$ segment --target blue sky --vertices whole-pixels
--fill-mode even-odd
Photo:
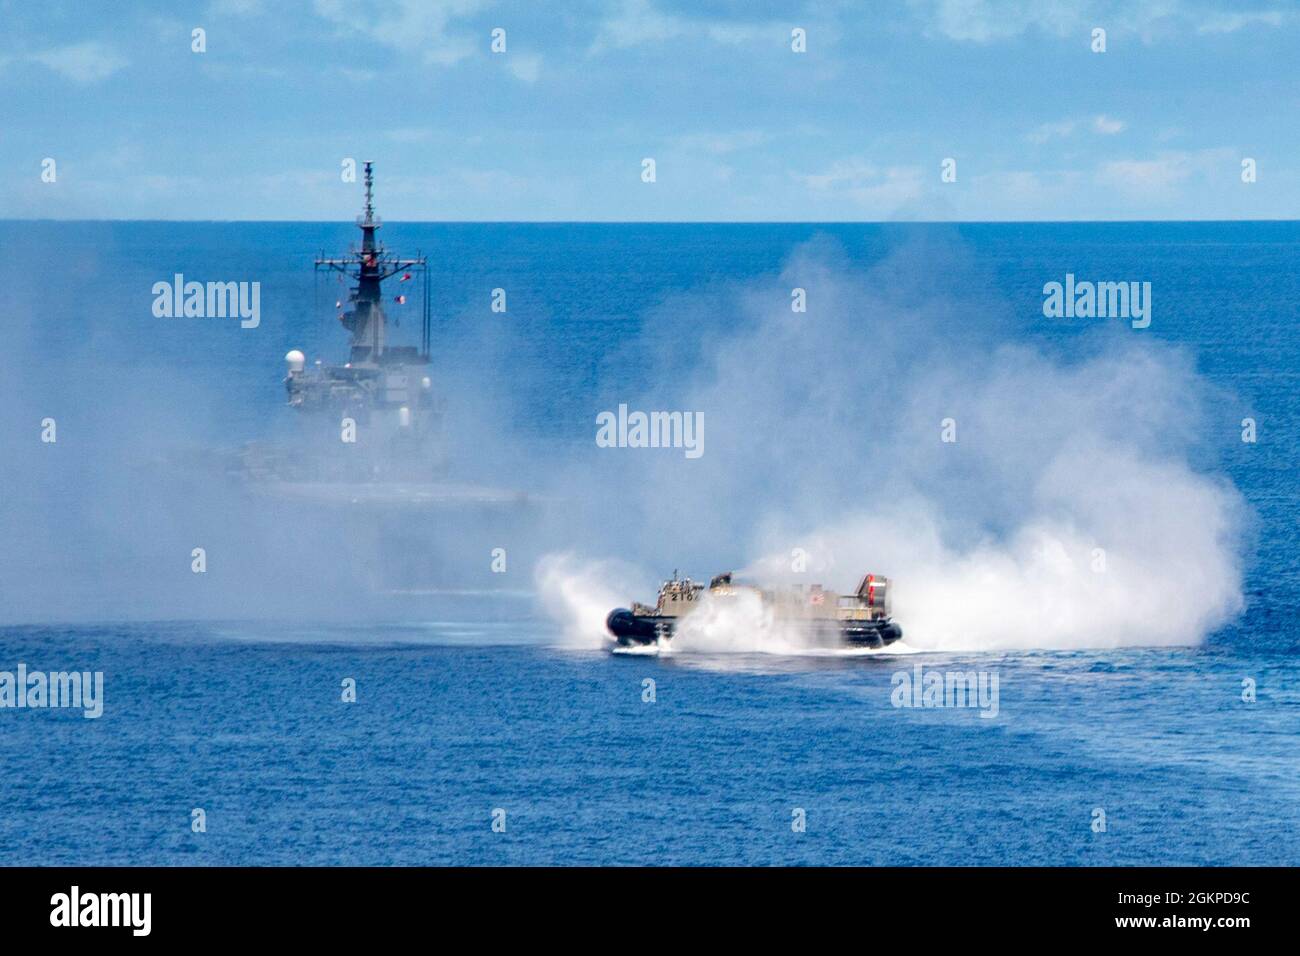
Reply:
[[[340,179],[343,158],[378,162],[380,213],[404,220],[872,220],[1241,219],[1300,218],[1300,5],[1272,2],[1211,3],[1200,0],[919,0],[871,3],[676,2],[672,0],[493,2],[489,0],[218,0],[104,3],[0,1],[0,218],[350,219],[358,207],[358,187]],[[1241,161],[1256,159],[1258,182],[1242,183]],[[1093,27],[1106,29],[1106,53],[1090,50]],[[56,160],[57,182],[41,182],[42,159]],[[191,52],[193,28],[206,30],[207,52]],[[491,52],[492,29],[506,30],[506,53]],[[955,158],[957,182],[941,182],[941,162]],[[791,52],[794,28],[806,30],[807,53]],[[642,159],[656,160],[656,182],[641,182]]]

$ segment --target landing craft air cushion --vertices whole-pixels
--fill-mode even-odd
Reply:
[[[607,616],[606,627],[622,647],[668,643],[684,618],[698,610],[706,597],[717,604],[739,600],[744,594],[756,595],[777,624],[807,634],[814,639],[829,639],[847,646],[881,648],[902,638],[902,628],[890,619],[891,583],[888,578],[866,574],[853,595],[838,595],[819,586],[766,589],[734,582],[731,572],[716,575],[707,587],[688,578],[678,578],[675,572],[672,579],[663,583],[654,607],[634,602],[631,608],[617,608]]]

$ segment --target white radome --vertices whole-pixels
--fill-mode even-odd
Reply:
[[[304,369],[305,363],[305,356],[303,352],[294,348],[285,355],[285,360],[288,365],[289,372],[300,372]]]

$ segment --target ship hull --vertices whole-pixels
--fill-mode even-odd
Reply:
[[[631,610],[621,608],[613,611],[607,616],[606,627],[621,646],[643,646],[670,640],[674,634],[680,618],[671,616],[633,614]],[[819,621],[792,622],[792,626],[805,627],[811,632],[838,631],[838,637],[846,647],[882,648],[899,640],[903,636],[902,627],[890,620],[858,621]]]

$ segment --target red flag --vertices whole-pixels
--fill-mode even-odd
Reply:
[[[401,277],[399,281],[405,282],[412,279],[412,274],[408,272],[409,273],[404,273]]]

